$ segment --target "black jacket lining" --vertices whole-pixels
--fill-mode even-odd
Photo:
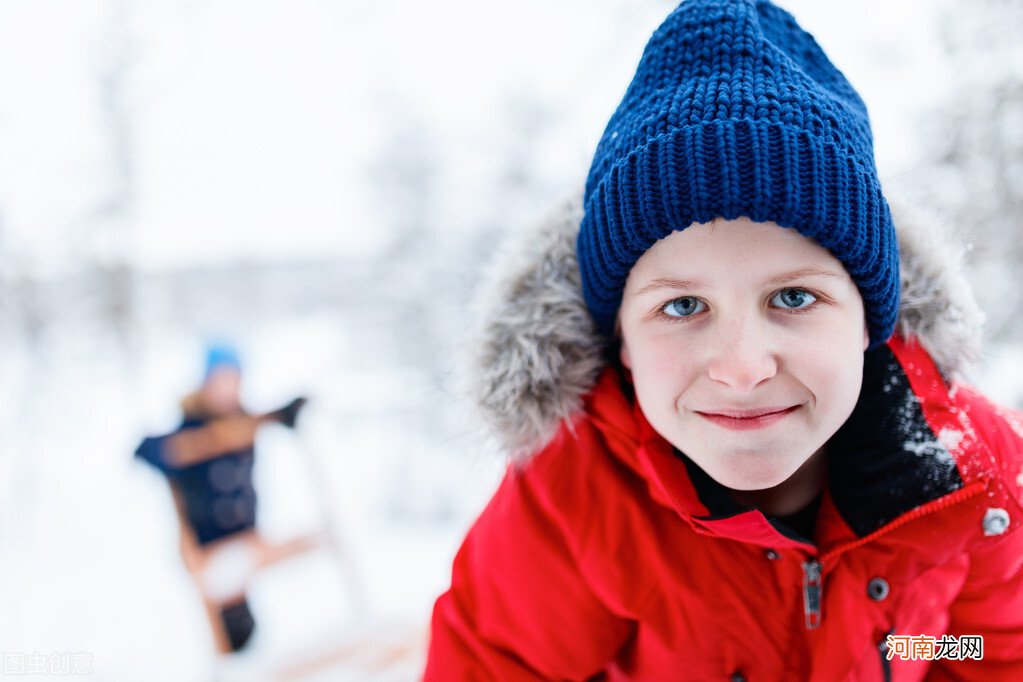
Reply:
[[[901,365],[886,345],[866,353],[863,385],[860,398],[851,416],[832,439],[827,452],[832,499],[843,517],[858,536],[865,536],[909,511],[962,488],[964,484],[953,458],[927,423],[920,404]]]
[[[675,448],[674,453],[683,461],[700,501],[710,511],[709,515],[697,517],[702,520],[720,520],[753,510],[752,508],[735,502],[728,493],[726,488],[714,480],[686,455]],[[784,536],[800,542],[812,543],[813,529],[820,502],[819,495],[810,504],[793,514],[782,516],[765,516],[769,523]]]

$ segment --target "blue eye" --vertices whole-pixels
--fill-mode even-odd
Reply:
[[[770,303],[775,306],[780,308],[793,310],[806,308],[818,300],[817,298],[805,290],[797,288],[784,288],[772,297]]]
[[[667,315],[671,317],[680,318],[689,317],[696,313],[701,312],[706,308],[706,304],[698,299],[693,297],[683,297],[670,301],[662,307],[662,311]]]

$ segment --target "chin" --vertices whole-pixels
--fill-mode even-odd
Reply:
[[[725,487],[735,491],[750,492],[766,490],[776,487],[785,481],[788,477],[777,477],[756,479],[752,479],[748,478],[737,478],[729,480],[717,481]]]
[[[721,462],[716,466],[704,467],[700,460],[693,459],[709,476],[725,487],[739,491],[752,491],[769,489],[784,483],[798,470],[800,462],[790,461],[779,461],[764,453],[745,453],[711,456],[711,461]]]
[[[779,485],[784,482],[787,478],[781,477],[762,478],[740,477],[724,477],[720,480],[712,476],[716,480],[725,487],[737,491],[750,492],[770,489]]]

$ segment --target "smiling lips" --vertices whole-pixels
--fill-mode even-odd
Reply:
[[[741,410],[737,409],[725,409],[710,411],[694,411],[700,416],[718,425],[731,430],[751,430],[765,428],[780,421],[798,409],[799,405],[787,407],[771,407]]]

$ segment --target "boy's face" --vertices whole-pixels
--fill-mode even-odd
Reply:
[[[201,388],[201,392],[204,404],[212,416],[221,416],[231,414],[240,410],[240,390],[241,374],[236,370],[229,367],[222,367],[214,370],[206,379]]]
[[[653,428],[721,484],[735,490],[761,490],[782,484],[817,452],[851,414],[861,388],[864,351],[869,343],[860,293],[840,262],[815,242],[792,229],[741,219],[693,225],[658,242],[639,259],[628,276],[619,316],[622,340],[621,361],[630,369],[640,406]]]

